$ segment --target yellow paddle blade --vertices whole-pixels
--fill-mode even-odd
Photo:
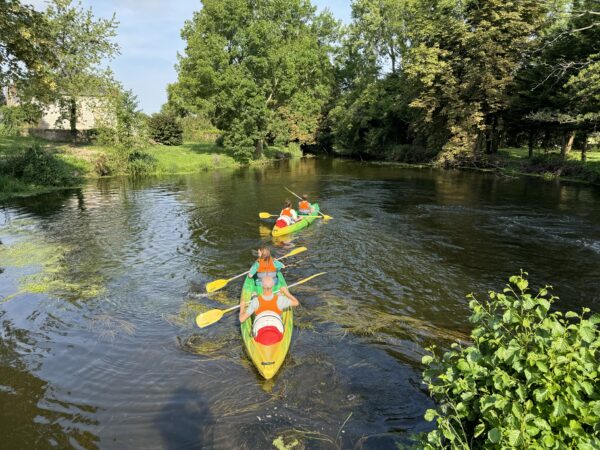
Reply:
[[[269,218],[275,216],[274,214],[271,214],[267,212],[260,212],[259,215],[260,218],[264,219]]]
[[[269,236],[271,233],[271,228],[267,226],[263,225],[260,225],[259,228],[259,234],[263,237]]]
[[[323,218],[324,220],[328,220],[333,219],[333,217],[325,214],[323,214]]]
[[[277,259],[279,259],[286,258],[300,253],[305,251],[308,249],[305,247],[300,247],[296,248],[287,254]]]
[[[201,314],[196,317],[196,323],[198,327],[203,328],[208,326],[220,320],[223,316],[225,310],[218,309],[214,309]]]
[[[222,288],[227,285],[227,283],[231,280],[225,279],[219,279],[214,281],[213,281],[206,284],[206,291],[210,293],[218,290]]]

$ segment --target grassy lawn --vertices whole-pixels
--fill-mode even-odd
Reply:
[[[528,150],[525,146],[521,148],[507,148],[499,150],[498,154],[509,159],[518,160],[528,160]],[[587,151],[587,163],[600,163],[600,149],[594,149],[594,151]],[[579,150],[572,150],[568,155],[568,161],[580,161],[581,153]],[[533,156],[544,155],[545,153],[543,149],[538,148],[534,148]],[[547,154],[558,156],[560,155],[560,151],[551,151]]]
[[[546,153],[543,149],[534,149],[532,160],[528,159],[528,148],[507,148],[499,150],[496,160],[507,172],[537,174],[549,178],[554,178],[559,176],[566,179],[584,180],[595,184],[600,184],[600,149],[595,149],[587,152],[587,160],[585,163],[581,162],[581,151],[573,150],[568,154],[565,162],[560,162],[560,150],[550,151]]]
[[[70,186],[82,183],[84,178],[94,178],[99,176],[95,169],[99,161],[104,161],[105,165],[116,160],[117,152],[115,148],[91,144],[74,144],[67,142],[53,142],[34,137],[22,137],[0,136],[0,199],[18,195],[27,195],[58,188],[59,180],[67,180]],[[145,174],[181,174],[241,166],[224,149],[213,142],[187,142],[180,146],[151,145],[141,150],[156,160],[156,165],[150,169],[153,173],[145,172]],[[42,181],[15,177],[12,169],[15,159],[35,143],[45,149],[49,156],[43,168],[50,172]],[[280,157],[301,157],[302,153],[298,145],[287,148],[273,146],[265,148],[263,157],[250,164],[265,164]],[[113,167],[112,173],[128,173],[129,169],[120,163]],[[36,168],[30,178],[35,178]]]
[[[212,143],[205,143],[189,142],[179,146],[171,146],[157,145],[146,148],[145,151],[157,160],[157,172],[160,174],[190,173],[212,169],[239,166],[232,157],[228,155],[224,149]]]

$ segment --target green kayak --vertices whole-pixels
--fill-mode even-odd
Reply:
[[[293,224],[285,227],[280,228],[276,226],[273,228],[272,233],[273,236],[281,236],[295,232],[300,230],[306,227],[312,223],[316,219],[319,214],[320,209],[318,203],[314,203],[310,206],[315,209],[313,214],[304,216],[304,218]],[[303,217],[303,215],[299,215],[299,217]]]

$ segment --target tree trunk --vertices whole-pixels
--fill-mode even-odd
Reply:
[[[563,140],[563,145],[562,147],[560,156],[562,160],[565,160],[572,147],[575,136],[575,131],[569,131],[564,135]]]
[[[254,158],[257,159],[261,157],[263,152],[263,141],[262,139],[258,139],[256,140],[255,141],[255,153]]]
[[[546,129],[542,140],[541,147],[544,149],[544,153],[548,153],[549,146],[550,144],[551,134],[550,130]]]
[[[533,155],[534,137],[534,133],[533,129],[531,129],[529,130],[528,139],[528,159],[532,159]]]
[[[488,128],[486,132],[486,141],[485,145],[487,154],[493,154],[497,153],[498,148],[499,144],[498,120],[497,116],[494,115]]]
[[[587,132],[583,137],[583,139],[581,151],[581,161],[585,163],[587,160],[587,149],[588,137]]]
[[[71,138],[74,143],[77,139],[77,107],[76,100],[77,99],[73,98],[69,100],[69,116],[70,128]]]

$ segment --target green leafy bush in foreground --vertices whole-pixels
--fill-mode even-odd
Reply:
[[[600,321],[600,314],[585,318],[590,309],[584,308],[582,315],[572,312],[549,312],[555,297],[548,294],[548,286],[542,289],[534,296],[529,292],[526,274],[510,277],[510,284],[500,293],[490,292],[488,301],[481,302],[471,295],[469,305],[473,313],[470,319],[475,325],[472,335],[473,346],[463,347],[456,344],[439,359],[434,355],[423,356],[423,363],[428,366],[424,373],[424,381],[439,405],[437,410],[428,410],[424,416],[428,421],[437,420],[437,429],[427,434],[425,448],[538,448],[600,449],[600,409],[599,358],[600,336],[597,325]]]

